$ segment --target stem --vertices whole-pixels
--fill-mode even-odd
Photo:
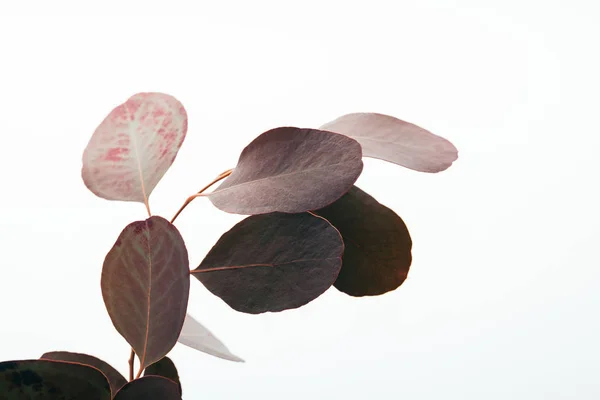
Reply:
[[[134,364],[135,356],[135,352],[133,348],[132,347],[129,361],[129,381],[132,381],[133,379]]]
[[[136,378],[134,379],[139,379],[143,371],[143,366],[141,365],[140,364],[140,368],[137,374],[136,373]]]
[[[149,201],[146,199],[144,203],[145,204],[148,215],[150,217],[152,216],[149,204]]]
[[[229,169],[221,174],[211,182],[194,195],[188,197],[184,203],[177,212],[172,219],[170,223],[173,223],[179,215],[187,206],[192,201],[196,198],[202,196],[202,193],[216,183],[228,177],[232,173],[233,169]]]

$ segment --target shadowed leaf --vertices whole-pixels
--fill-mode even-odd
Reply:
[[[178,386],[175,382],[160,376],[144,376],[144,377],[134,380],[125,385],[117,394],[113,400],[179,400],[181,397]]]
[[[416,171],[434,173],[446,170],[458,157],[458,152],[454,145],[447,140],[413,124],[385,115],[373,113],[353,113],[342,116],[322,126],[321,129],[343,134],[356,139],[362,146],[363,156],[380,159],[397,164]]]
[[[354,185],[347,194],[333,204],[314,212],[325,218],[338,229],[343,238],[345,247],[342,268],[334,286],[339,290],[353,296],[379,295],[396,289],[403,283],[407,276],[412,260],[411,250],[412,242],[408,229],[400,217],[390,209],[380,204],[372,197]]]
[[[323,207],[342,197],[357,179],[363,168],[361,148],[358,142],[343,135],[311,129],[304,129],[289,127],[283,127],[270,130],[260,135],[242,151],[237,165],[230,176],[208,196],[217,208],[227,212],[248,215],[263,214],[273,212],[297,213]]]
[[[244,362],[244,360],[231,353],[227,347],[206,328],[189,314],[187,314],[184,323],[178,342],[192,348],[219,358],[236,362]]]
[[[106,256],[103,267],[101,281],[102,295],[109,314],[116,329],[130,344],[140,359],[141,368],[145,368],[167,354],[177,342],[184,320],[187,309],[190,279],[188,254],[183,240],[178,230],[170,223],[162,217],[154,216],[146,220],[131,223],[123,230],[113,247]]]
[[[110,384],[113,395],[124,385],[127,383],[127,380],[115,369],[109,364],[104,361],[92,356],[85,354],[62,351],[56,351],[43,354],[40,358],[49,360],[74,362],[94,367],[100,370],[107,378]]]
[[[338,231],[322,218],[306,213],[294,214],[273,213],[248,217],[222,236],[196,270],[191,271],[211,292],[225,301],[229,306],[238,311],[254,314],[270,311],[275,312],[300,307],[317,298],[331,286],[337,277],[341,266],[341,258],[343,251],[343,243]]]
[[[144,376],[160,376],[169,379],[174,382],[178,385],[179,392],[180,396],[182,394],[182,390],[178,372],[172,360],[167,357],[163,357],[162,359],[148,366],[144,372]]]
[[[62,362],[51,360],[20,360],[18,361],[8,361],[0,363],[0,398],[10,400],[38,400],[63,399],[110,400],[111,394],[109,382],[100,370],[86,365],[68,362]]]
[[[151,193],[173,162],[185,138],[187,130],[187,114],[181,103],[173,97],[162,93],[138,93],[114,109],[110,113],[97,128],[91,138],[83,154],[82,178],[86,186],[99,197],[111,200],[146,202]]]

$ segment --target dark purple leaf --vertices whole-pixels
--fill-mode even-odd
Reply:
[[[260,135],[242,151],[237,165],[230,176],[208,196],[217,208],[227,212],[248,215],[263,214],[273,212],[298,213],[323,207],[342,197],[357,179],[363,168],[361,147],[355,140],[339,134],[311,129],[303,129],[291,127],[283,127],[270,130]]]
[[[181,396],[178,387],[176,383],[166,378],[158,376],[146,376],[132,381],[125,385],[117,394],[113,400],[180,400]]]
[[[248,217],[222,236],[197,269],[191,271],[211,292],[222,299],[235,310],[247,313],[256,314],[269,311],[274,312],[300,307],[317,298],[331,286],[337,277],[341,266],[341,258],[343,251],[343,242],[337,230],[323,218],[306,213],[294,214],[272,213]]]
[[[182,395],[182,390],[178,372],[172,360],[168,357],[163,357],[162,359],[148,366],[144,372],[144,376],[160,376],[169,379],[177,384],[179,389],[179,394]]]
[[[165,356],[177,342],[186,315],[190,283],[188,254],[183,240],[178,230],[170,223],[162,217],[154,216],[146,220],[131,223],[122,232],[114,245],[105,258],[101,280],[102,293],[107,310],[116,329],[130,344],[140,359],[140,368],[144,368]]]
[[[411,251],[412,241],[406,225],[398,215],[388,208],[379,203],[372,197],[354,185],[347,194],[333,204],[314,212],[325,218],[338,229],[343,238],[345,247],[342,268],[334,286],[339,290],[353,296],[379,295],[396,289],[403,283],[408,274],[412,259]]]
[[[111,400],[111,392],[108,380],[101,371],[93,367],[77,363],[48,360],[21,360],[17,361],[0,362],[0,398],[10,400],[39,400],[62,399]]]
[[[342,116],[322,126],[321,129],[343,134],[356,139],[362,146],[363,156],[380,159],[422,172],[436,173],[447,169],[458,157],[458,152],[455,146],[447,140],[413,124],[403,121],[391,116],[373,113],[353,113]]]
[[[113,395],[124,385],[128,382],[119,372],[106,362],[95,357],[85,354],[62,351],[55,351],[53,352],[48,352],[42,355],[41,359],[60,361],[75,362],[81,364],[88,365],[100,370],[107,378],[110,384]]]

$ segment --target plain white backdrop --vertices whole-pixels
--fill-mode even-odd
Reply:
[[[409,278],[399,290],[379,297],[356,299],[332,290],[301,309],[257,316],[236,313],[193,278],[189,310],[247,363],[232,363],[177,345],[170,355],[179,368],[185,399],[286,399],[543,400],[600,398],[600,287],[600,225],[598,179],[600,64],[598,49],[600,11],[596,1],[477,1],[473,0],[365,1],[186,1],[18,2],[0,0],[0,314],[0,360],[36,358],[48,350],[80,351],[101,357],[126,374],[129,347],[113,328],[101,298],[100,277],[103,258],[126,223],[147,217],[143,204],[111,202],[96,197],[84,187],[80,174],[82,153],[93,131],[111,109],[139,91],[161,91],[179,98],[189,114],[189,133],[176,161],[150,197],[153,213],[170,218],[186,197],[235,164],[242,148],[261,132],[279,126],[315,127],[348,112],[381,112],[412,122],[452,141],[459,150],[459,159],[448,171],[430,176],[376,160],[367,160],[358,185],[403,217],[414,239],[414,259]],[[187,242],[192,266],[196,266],[220,235],[244,217],[219,212],[205,199],[197,199],[175,222]]]

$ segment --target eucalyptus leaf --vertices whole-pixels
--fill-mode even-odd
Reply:
[[[335,281],[339,273],[344,246],[340,234],[328,221],[323,218],[306,213],[295,214],[271,213],[248,217],[222,236],[200,264],[192,273],[197,278],[213,293],[225,301],[229,306],[238,311],[254,314],[266,312],[277,312],[302,306],[315,299],[327,290]]]
[[[162,217],[154,216],[144,221],[133,222],[124,229],[107,255],[104,262],[101,279],[102,294],[107,310],[116,329],[130,344],[140,359],[142,369],[160,359],[170,351],[176,343],[182,328],[187,309],[190,282],[188,253],[183,239],[176,227]]]
[[[413,124],[387,115],[372,113],[352,113],[340,117],[324,125],[320,129],[326,130],[346,135],[358,141],[362,145],[363,156],[375,158],[394,163],[416,171],[434,173],[446,170],[458,157],[458,152],[455,146],[447,140]]]
[[[346,193],[362,172],[363,167],[361,147],[357,141],[340,134],[312,129],[303,129],[291,127],[280,127],[268,131],[260,135],[242,151],[237,165],[229,177],[215,190],[207,196],[217,208],[227,212],[248,215],[264,214],[274,212],[298,213],[321,208],[333,202]]]

